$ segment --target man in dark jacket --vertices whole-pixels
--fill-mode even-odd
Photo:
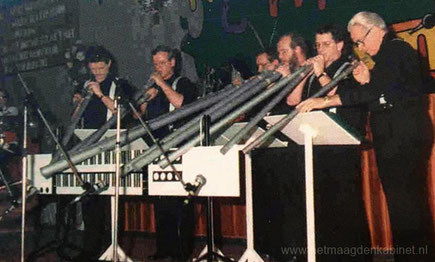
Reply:
[[[373,135],[373,143],[379,175],[386,197],[391,225],[393,241],[395,261],[434,261],[433,254],[433,221],[430,214],[428,203],[425,166],[427,162],[432,144],[432,133],[429,116],[426,107],[426,98],[423,93],[421,75],[419,71],[419,65],[415,50],[407,43],[390,35],[383,19],[377,14],[369,12],[360,12],[353,17],[348,24],[348,30],[355,45],[361,50],[371,56],[375,63],[373,69],[369,70],[367,66],[362,63],[354,70],[353,76],[361,85],[358,89],[350,90],[330,96],[326,99],[309,99],[300,104],[297,108],[302,112],[306,112],[316,108],[362,104],[367,104],[370,111],[370,124]],[[409,253],[405,250],[414,250]]]

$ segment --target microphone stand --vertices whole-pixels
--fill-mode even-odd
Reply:
[[[118,261],[118,256],[117,252],[118,246],[118,219],[119,197],[120,175],[120,160],[121,150],[120,143],[121,121],[121,110],[119,104],[119,96],[115,101],[115,107],[117,118],[116,133],[115,162],[115,166],[116,170],[115,175],[115,187],[114,210],[114,218],[112,222],[113,230],[112,234],[113,244],[113,261],[116,262]]]
[[[112,238],[112,243],[106,251],[100,256],[99,260],[108,261],[112,261],[116,262],[120,259],[127,262],[133,262],[133,260],[127,256],[124,252],[118,245],[118,238],[119,198],[119,191],[121,175],[121,170],[120,168],[121,162],[121,114],[120,97],[116,97],[114,106],[116,113],[116,133],[115,156],[115,195],[111,197],[111,212],[112,224],[111,222],[112,233],[111,240]]]
[[[191,183],[185,183],[185,182],[180,174],[176,169],[174,165],[173,165],[171,161],[170,163],[168,158],[167,153],[163,148],[159,140],[155,138],[148,124],[144,121],[142,119],[139,113],[131,102],[128,103],[132,111],[135,116],[139,120],[140,124],[146,132],[146,134],[150,137],[154,144],[159,150],[164,159],[168,161],[170,167],[173,171],[174,174],[180,182],[185,190],[191,195],[191,190],[189,190],[192,185],[189,184]]]
[[[151,129],[147,123],[143,121],[139,113],[131,102],[128,102],[130,108],[137,119],[139,120],[140,124],[146,132],[146,133],[151,139],[160,152],[163,158],[168,164],[168,165],[172,170],[174,174],[182,185],[184,189],[188,194],[189,197],[198,195],[201,188],[205,182],[204,183],[205,177],[203,180],[201,175],[199,178],[199,181],[194,181],[198,183],[197,185],[185,182],[180,174],[180,172],[176,170],[175,166],[174,166],[172,161],[170,161],[167,153],[162,146],[159,140],[155,138],[155,137],[152,133]]]
[[[207,198],[207,207],[206,211],[207,223],[207,244],[206,249],[203,250],[197,259],[194,259],[195,262],[200,261],[207,259],[207,262],[211,262],[215,260],[220,261],[224,261],[231,262],[234,261],[226,257],[221,253],[215,252],[216,249],[214,241],[214,231],[213,208],[213,198],[209,196]],[[210,146],[210,130],[211,120],[209,115],[204,115],[201,120],[201,128],[200,133],[204,134],[201,143],[202,146]]]
[[[60,151],[64,158],[67,162],[69,167],[72,171],[75,177],[79,183],[86,191],[90,186],[89,182],[85,184],[82,178],[78,174],[78,172],[75,166],[72,162],[69,156],[64,147],[59,141],[57,137],[54,133],[45,117],[32,93],[29,89],[19,73],[16,73],[23,87],[26,94],[27,103],[32,106],[36,110],[44,125],[48,130],[50,135],[54,141],[57,147]],[[27,111],[25,111],[25,124],[27,124]],[[25,176],[22,183],[25,184]],[[27,132],[27,128],[25,131]],[[26,141],[23,142],[26,143]]]
[[[27,177],[28,177],[27,172],[27,135],[28,113],[28,106],[27,101],[24,106],[23,119],[23,148],[22,155],[23,153],[22,162],[22,206],[21,241],[21,262],[25,262],[25,230],[26,208],[26,203]],[[22,80],[20,74],[18,74],[20,80]]]
[[[193,185],[190,183],[186,183],[183,179],[181,175],[180,176],[181,172],[177,171],[175,167],[172,162],[169,161],[167,153],[163,148],[161,144],[158,139],[156,139],[151,130],[148,124],[144,121],[142,119],[140,115],[134,106],[131,102],[128,102],[129,106],[133,113],[135,117],[139,120],[140,124],[146,132],[160,152],[164,159],[168,161],[168,165],[172,170],[174,174],[182,185],[184,189],[188,193],[188,197],[196,196],[199,192],[204,182],[200,183],[197,185]]]
[[[23,116],[23,123],[24,127],[23,136],[23,146],[22,150],[23,154],[22,163],[22,213],[21,236],[21,261],[24,262],[25,260],[25,224],[26,214],[25,210],[27,199],[26,195],[28,171],[27,164],[27,140],[28,110],[29,106],[31,106],[35,109],[46,128],[53,139],[64,158],[67,162],[79,184],[86,190],[90,186],[89,182],[85,184],[82,178],[78,174],[78,172],[64,148],[57,138],[47,121],[37,102],[32,93],[27,86],[20,73],[17,73],[17,76],[24,90],[26,95]]]

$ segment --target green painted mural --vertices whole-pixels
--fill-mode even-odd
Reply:
[[[420,18],[426,14],[435,12],[435,2],[431,0],[338,0],[321,1],[309,0],[302,1],[280,0],[221,0],[209,1],[203,0],[204,16],[203,30],[200,36],[195,39],[189,37],[182,43],[182,50],[194,56],[200,76],[206,65],[214,67],[218,66],[235,56],[245,60],[254,69],[254,55],[262,49],[262,45],[267,46],[276,44],[277,38],[285,32],[294,31],[299,33],[310,41],[313,37],[313,33],[318,26],[328,23],[338,23],[344,25],[355,13],[365,10],[377,12],[390,24]]]

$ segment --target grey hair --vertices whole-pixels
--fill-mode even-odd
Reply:
[[[380,16],[376,13],[366,11],[362,11],[354,15],[350,21],[348,22],[347,29],[349,32],[352,27],[356,25],[360,25],[366,28],[367,29],[369,29],[374,26],[378,27],[384,31],[388,33],[388,29],[386,24],[382,17]]]

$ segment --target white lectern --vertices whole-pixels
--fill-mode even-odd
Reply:
[[[211,139],[214,146],[206,147],[195,147],[181,157],[183,158],[174,164],[177,171],[182,172],[182,176],[185,182],[193,182],[198,173],[202,175],[208,180],[197,196],[225,197],[238,197],[240,192],[239,177],[240,167],[239,169],[240,161],[239,154],[244,146],[265,132],[263,129],[259,128],[252,130],[248,139],[243,140],[231,150],[225,156],[220,153],[220,148],[247,124],[246,122],[240,122],[232,125],[218,134],[213,135]],[[246,218],[247,234],[247,248],[243,255],[239,261],[263,262],[263,261],[254,249],[253,216],[252,191],[252,176],[251,157],[249,153],[244,157],[245,175]],[[167,179],[168,172],[172,172],[171,168],[162,169],[156,164],[149,164],[149,189],[150,195],[187,195],[187,193],[182,187],[180,183],[170,174],[171,179]],[[265,143],[269,147],[285,147],[288,143],[272,138]],[[207,253],[207,246],[200,253],[199,257]],[[222,255],[221,251],[214,246],[214,252]],[[201,260],[195,259],[192,261],[199,261]]]
[[[263,260],[258,254],[255,250],[254,245],[254,235],[253,206],[252,181],[252,162],[250,154],[245,154],[245,190],[246,212],[246,221],[247,243],[247,247],[241,258],[240,257],[239,262],[263,262]],[[247,123],[236,123],[225,131],[215,142],[216,144],[223,145],[227,142],[233,137],[235,133],[239,132]],[[248,139],[242,140],[239,144],[246,145],[250,143],[255,139],[264,133],[264,130],[260,128],[255,128],[257,129],[252,130]],[[288,143],[279,140],[272,137],[268,141],[263,144],[268,147],[286,147]]]
[[[294,119],[281,129],[281,132],[293,140],[300,145],[305,145],[305,167],[306,207],[307,235],[307,250],[308,262],[316,262],[315,228],[315,215],[314,198],[313,175],[313,145],[356,145],[360,144],[360,138],[347,128],[343,128],[343,124],[335,114],[331,113],[326,113],[322,111],[314,111],[314,112],[298,114]],[[271,124],[276,124],[284,115],[273,116],[265,117],[265,120]]]

